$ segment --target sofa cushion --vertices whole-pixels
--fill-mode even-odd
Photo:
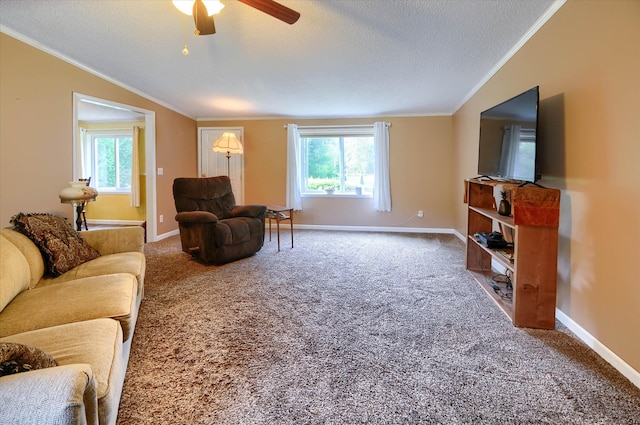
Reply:
[[[16,246],[28,262],[30,271],[30,288],[34,287],[38,283],[45,273],[45,267],[43,258],[41,253],[37,246],[26,236],[10,228],[4,228],[0,230],[1,235],[3,236]]]
[[[146,230],[141,226],[120,226],[112,228],[99,228],[88,231],[81,231],[80,233],[84,239],[102,255],[105,255],[124,252],[137,252],[144,253],[145,237]]]
[[[15,342],[37,347],[51,355],[60,365],[89,364],[95,379],[98,404],[99,423],[105,424],[115,423],[118,407],[119,398],[126,367],[122,352],[122,331],[117,322],[111,319],[97,319],[52,327],[18,334],[0,339],[1,342]]]
[[[0,337],[58,325],[100,318],[111,318],[119,320],[126,340],[131,337],[137,315],[137,282],[135,276],[125,273],[115,274],[85,278],[29,290],[21,293],[0,313]]]
[[[119,273],[128,273],[136,276],[138,283],[138,296],[141,297],[143,289],[143,284],[146,261],[144,254],[137,252],[126,252],[107,255],[103,255],[95,259],[84,263],[58,277],[44,277],[37,285],[38,288],[48,285],[60,283],[88,277]]]
[[[30,275],[29,266],[27,261],[18,248],[3,236],[0,235],[0,311],[6,307],[16,296],[29,287]]]
[[[50,367],[57,366],[57,363],[52,356],[37,348],[22,344],[6,342],[0,342],[0,376],[2,376]]]
[[[54,276],[58,276],[89,260],[96,258],[101,255],[76,232],[66,218],[48,214],[24,214],[20,213],[13,217],[11,221],[19,232],[23,233],[38,246],[44,258],[48,273]]]
[[[221,220],[218,224],[216,230],[215,241],[218,246],[243,244],[253,239],[262,240],[264,232],[262,221],[254,218],[244,217],[235,217],[237,218]],[[259,249],[262,245],[260,243]]]

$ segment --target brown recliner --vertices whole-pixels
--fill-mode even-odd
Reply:
[[[225,176],[203,178],[178,178],[174,180],[173,193],[177,212],[176,220],[179,224],[182,250],[205,263],[219,265],[250,256],[260,250],[264,242],[266,205],[236,205],[229,177]]]

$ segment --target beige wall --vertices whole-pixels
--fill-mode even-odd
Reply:
[[[165,119],[156,117],[156,133],[163,135],[162,139],[156,136],[156,166],[163,169],[163,175],[156,175],[157,216],[164,215],[164,223],[158,223],[158,233],[161,235],[178,229],[178,225],[174,218],[176,213],[172,189],[174,179],[178,177],[197,176],[197,131],[196,122],[184,116],[177,115],[172,119]]]
[[[156,159],[158,167],[164,167],[164,176],[157,176],[157,211],[170,219],[158,224],[158,233],[162,234],[176,228],[173,216],[175,212],[171,190],[173,179],[178,176],[196,173],[196,121],[188,118],[4,34],[0,35],[0,226],[7,226],[11,216],[19,212],[44,212],[57,213],[72,219],[72,208],[59,202],[58,193],[72,179],[73,103],[73,91],[153,111],[156,115]]]
[[[546,145],[542,172],[546,176],[541,184],[562,189],[559,256],[558,308],[636,370],[640,372],[640,285],[630,266],[640,262],[640,93],[640,1],[609,1],[569,0],[497,74],[454,115],[454,134],[456,171],[453,183],[458,199],[462,199],[462,180],[476,175],[479,112],[536,85],[541,87],[541,136]],[[456,229],[464,233],[466,226],[466,208],[460,201],[456,206]]]
[[[245,143],[245,202],[284,205],[286,198],[286,158],[287,132],[283,125],[290,123],[301,125],[368,124],[378,121],[390,121],[390,175],[392,202],[392,213],[376,212],[371,208],[371,198],[349,198],[325,197],[303,198],[303,210],[295,214],[295,223],[302,224],[355,226],[383,226],[451,229],[453,225],[454,199],[450,184],[453,175],[452,126],[452,117],[386,117],[371,119],[345,119],[323,120],[284,119],[232,121],[198,121],[198,127],[244,126]],[[419,210],[424,210],[424,218],[413,217]]]

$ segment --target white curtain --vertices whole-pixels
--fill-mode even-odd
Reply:
[[[499,168],[499,174],[502,176],[512,176],[516,160],[516,153],[517,153],[520,141],[520,136],[521,126],[515,125],[504,127],[504,129]]]
[[[287,206],[296,210],[302,210],[301,191],[301,146],[299,130],[297,124],[287,124],[287,168],[286,191],[286,202]]]
[[[132,161],[131,172],[131,190],[130,207],[140,207],[140,183],[139,160],[139,132],[140,130],[138,126],[134,126],[133,129],[132,152],[132,156],[131,161]]]
[[[78,159],[79,168],[78,173],[78,178],[89,178],[89,174],[92,168],[91,165],[91,154],[90,137],[87,133],[87,129],[83,128],[79,128]]]
[[[388,130],[389,124],[385,122],[376,122],[374,125],[374,174],[373,197],[373,208],[378,211],[387,212],[391,212],[391,196],[389,172],[389,132]]]

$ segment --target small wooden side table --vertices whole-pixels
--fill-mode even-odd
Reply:
[[[282,221],[289,220],[291,228],[291,247],[293,248],[294,244],[293,235],[293,208],[284,207],[284,206],[267,205],[267,217],[269,221],[269,239],[271,242],[271,229],[272,219],[275,219],[276,223],[277,233],[278,249],[278,253],[280,250],[280,222]]]

